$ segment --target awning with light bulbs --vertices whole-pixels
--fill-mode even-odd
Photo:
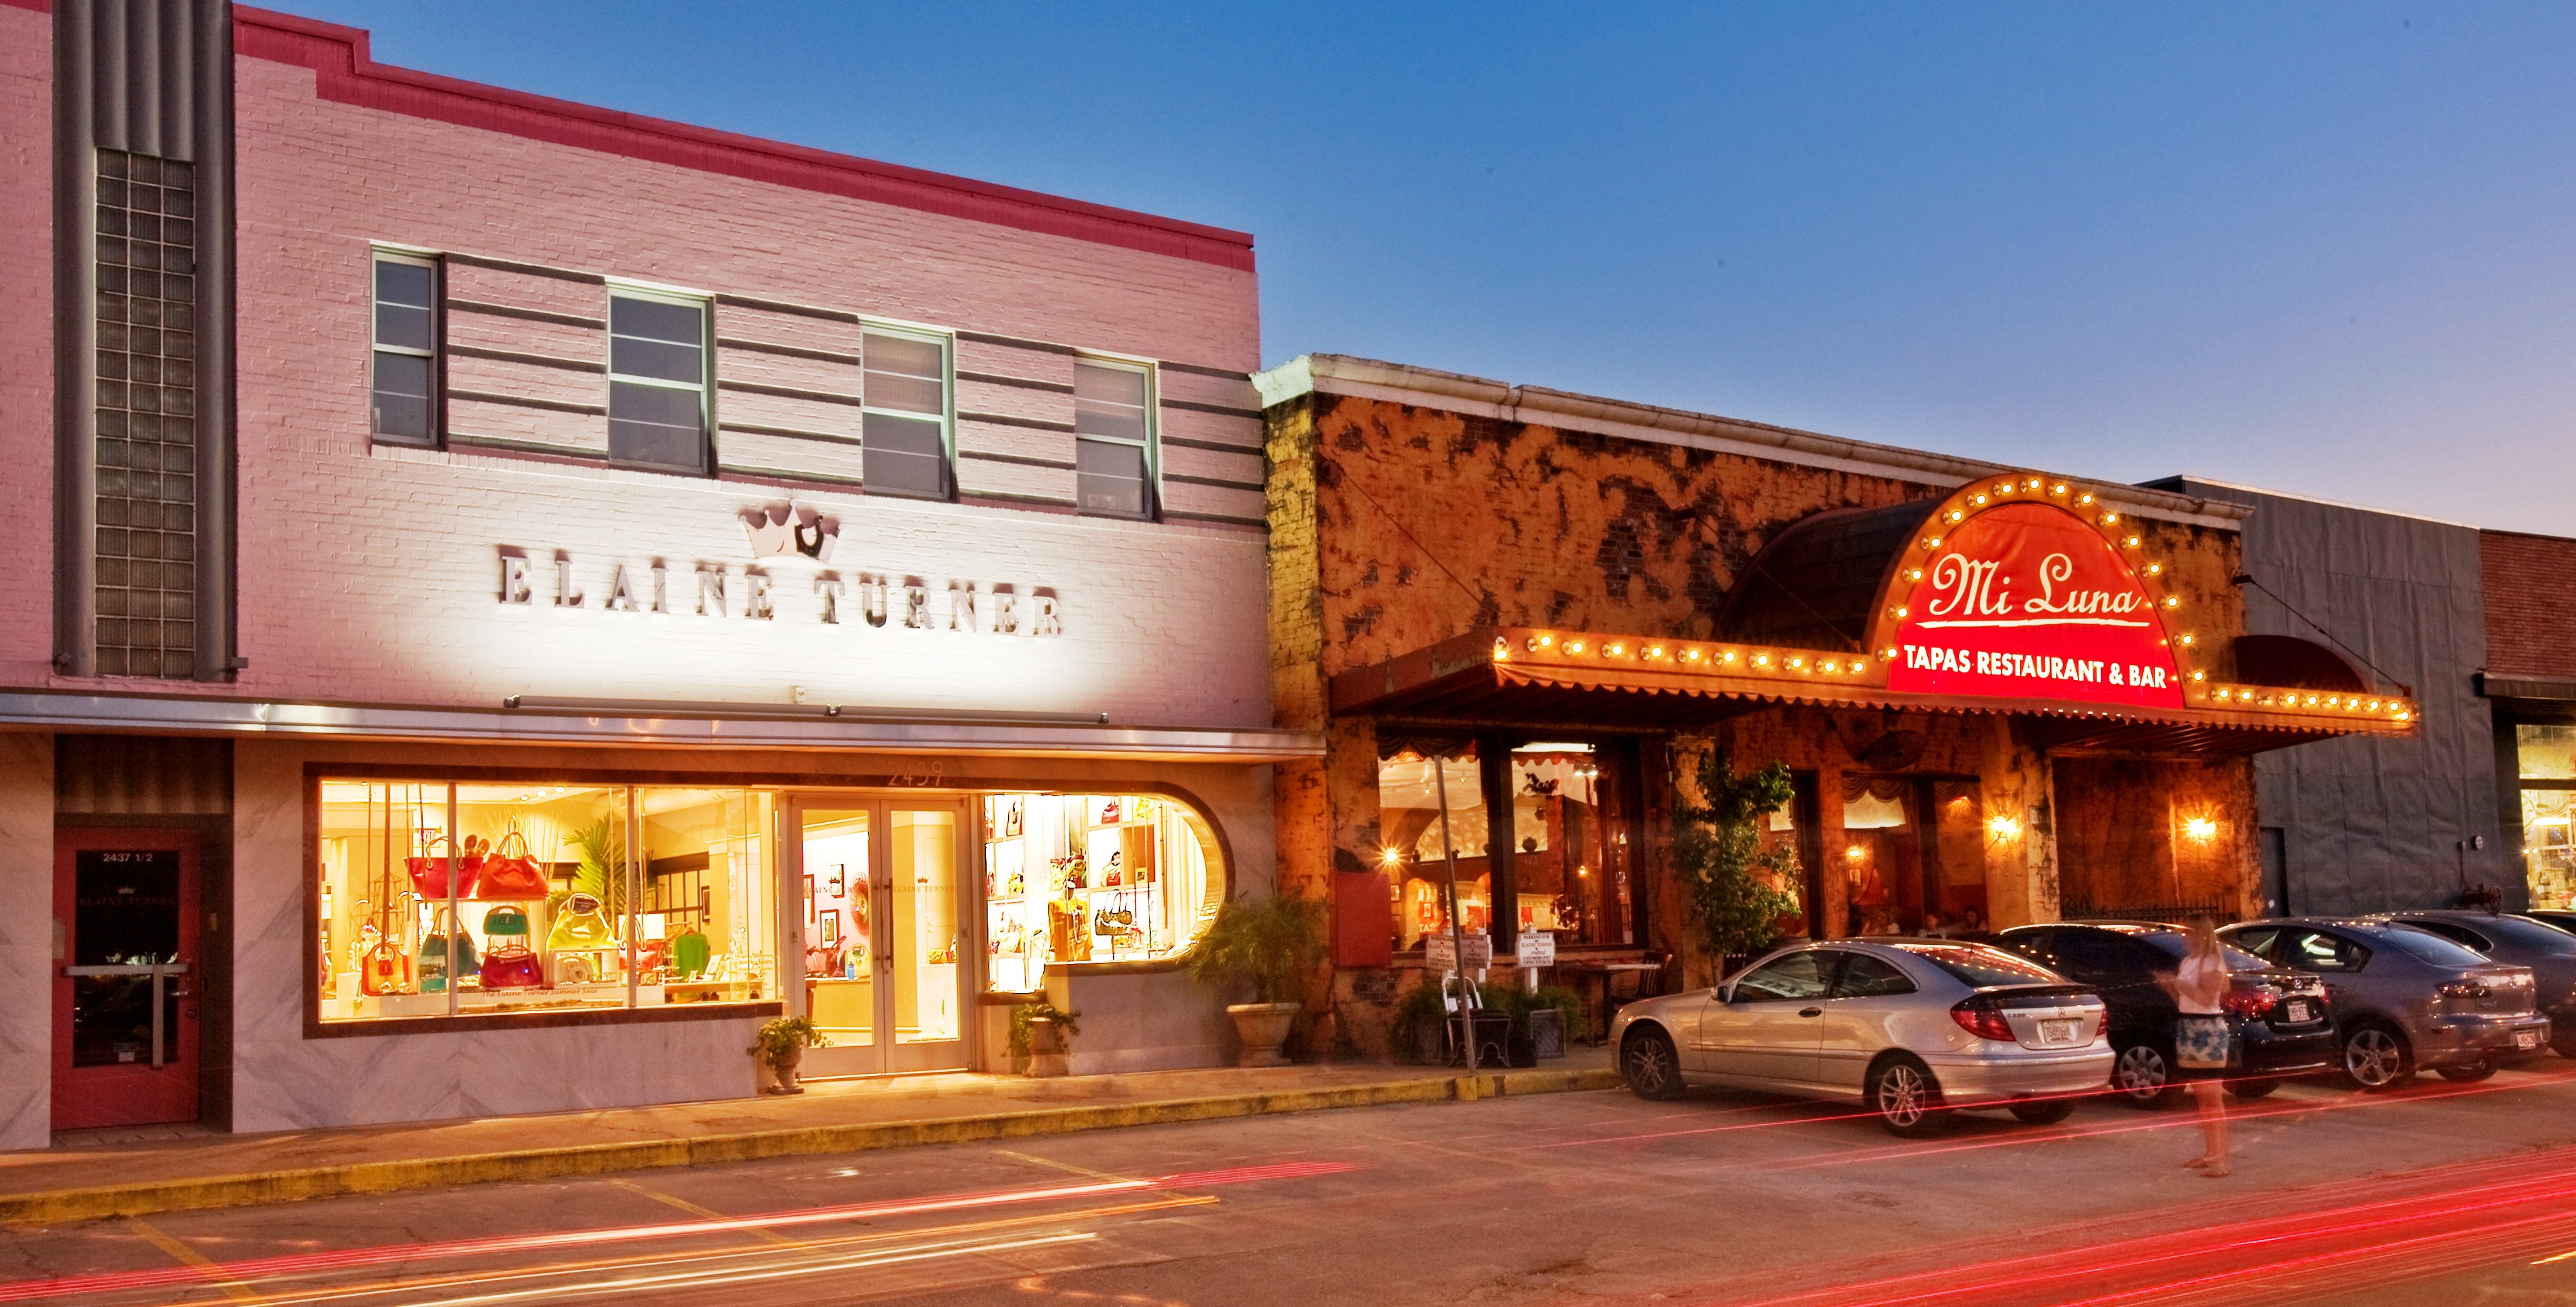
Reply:
[[[1331,679],[1332,712],[1447,728],[1575,728],[1624,732],[1690,731],[1782,704],[2034,717],[2039,742],[2054,750],[2155,753],[2252,753],[2347,734],[2405,735],[2414,729],[2412,701],[2328,692],[2228,685],[2200,690],[2199,701],[2176,709],[2034,698],[1981,698],[1889,690],[1885,663],[1845,653],[1790,648],[1485,626],[1445,642]]]

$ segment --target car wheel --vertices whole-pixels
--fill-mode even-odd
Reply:
[[[2269,1096],[2282,1086],[2283,1080],[2277,1077],[2259,1077],[2228,1082],[2228,1090],[2231,1095],[2242,1100],[2254,1100]]]
[[[1621,1067],[1628,1086],[1639,1098],[1661,1101],[1681,1098],[1685,1091],[1675,1046],[1669,1036],[1656,1027],[1645,1026],[1630,1033],[1622,1046]]]
[[[2173,1082],[2172,1065],[2167,1054],[2153,1043],[2131,1043],[2120,1048],[2112,1074],[2112,1090],[2130,1106],[2145,1109],[2161,1107],[2172,1101],[2177,1091]]]
[[[1867,1100],[1887,1130],[1901,1138],[1924,1138],[1937,1134],[1946,1123],[1948,1113],[1941,1105],[1940,1091],[1927,1067],[1910,1058],[1898,1057],[1884,1062],[1870,1075]]]
[[[2353,1030],[2345,1039],[2344,1060],[2346,1074],[2354,1084],[2368,1091],[2383,1091],[2401,1086],[2415,1074],[2410,1048],[2401,1034],[2384,1026],[2372,1025]]]
[[[2463,1065],[2437,1067],[2437,1073],[2445,1080],[2457,1083],[2473,1083],[2491,1078],[2498,1069],[2495,1063],[2487,1060]]]
[[[2010,1109],[2013,1115],[2023,1123],[2034,1125],[2053,1125],[2064,1121],[2072,1115],[2075,1105],[2071,1100],[2061,1098],[2013,1103]]]

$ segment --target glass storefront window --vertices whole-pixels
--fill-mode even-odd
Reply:
[[[1511,799],[1512,869],[1517,930],[1553,932],[1561,945],[1623,945],[1633,942],[1632,880],[1628,836],[1632,823],[1617,801],[1620,754],[1581,743],[1538,742],[1514,747],[1505,762]],[[1380,864],[1389,875],[1395,947],[1408,950],[1450,927],[1439,794],[1446,790],[1449,847],[1456,857],[1459,924],[1469,934],[1490,931],[1494,917],[1492,829],[1481,780],[1484,764],[1471,746],[1435,761],[1409,749],[1379,760]]]
[[[2576,726],[2517,724],[2515,729],[2522,816],[2522,842],[2530,904],[2537,908],[2568,908],[2576,905],[2576,831],[2571,831],[2571,819],[2576,819]]]
[[[987,988],[1001,992],[1030,992],[1043,988],[1046,964],[1150,960],[1178,956],[1194,944],[1223,898],[1223,870],[1213,831],[1197,811],[1163,796],[1008,793],[984,796]]]
[[[317,942],[322,1021],[427,1019],[776,998],[774,852],[764,847],[774,799],[756,791],[589,784],[492,784],[325,779],[321,787]]]
[[[1446,852],[1454,852],[1458,862],[1457,897],[1464,930],[1473,933],[1487,930],[1491,912],[1490,877],[1487,871],[1487,823],[1476,757],[1470,752],[1434,760],[1408,750],[1379,762],[1380,860],[1391,881],[1396,948],[1418,948],[1424,935],[1448,930]],[[1439,794],[1445,782],[1449,841],[1444,847]]]

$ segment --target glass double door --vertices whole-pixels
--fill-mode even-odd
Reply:
[[[966,1038],[972,978],[965,856],[970,837],[965,800],[833,796],[801,796],[790,805],[790,864],[791,940],[802,938],[805,1012],[829,1043],[806,1054],[802,1075],[853,1075],[964,1068],[971,1060]]]

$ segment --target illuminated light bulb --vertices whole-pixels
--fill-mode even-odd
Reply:
[[[2063,495],[2067,493],[2069,487],[2061,483],[2053,487],[2051,493],[2055,495]]]
[[[2186,646],[2190,646],[2194,643],[2195,637],[2191,634],[2187,633],[2179,637],[2180,643]]]
[[[1977,505],[1982,506],[1989,502],[1987,495],[1980,493],[1974,497],[1972,502]]]
[[[1721,659],[1724,663],[1733,664],[1737,659],[1737,655],[1735,651],[1730,650],[1725,652],[1721,655]]]
[[[1381,861],[1383,866],[1392,867],[1400,865],[1401,861],[1401,853],[1393,847],[1387,847],[1382,850]]]
[[[2117,513],[2107,513],[2102,516],[2101,520],[2104,525],[2116,525],[2119,519]]]
[[[1764,667],[1768,667],[1772,661],[1768,654],[1761,654],[1754,657],[1752,661],[1754,666]]]
[[[2312,694],[2306,697],[2306,706],[2317,706],[2320,697]]]
[[[2014,493],[2015,486],[2010,482],[1996,484],[1995,493],[1999,496]]]
[[[2394,714],[2394,719],[2402,722],[2410,719],[2411,714],[2404,711],[2400,711]]]
[[[1623,643],[1614,643],[1605,650],[1606,656],[1622,656],[1625,652],[1625,647]]]
[[[2216,838],[2218,831],[2217,823],[2209,818],[2196,816],[2186,819],[2185,830],[2187,836],[2195,841],[2206,842]]]
[[[1988,828],[1995,838],[2002,840],[2016,839],[2021,833],[2021,823],[2010,815],[1998,814],[1989,819]]]
[[[2376,700],[2371,700],[2368,706],[2371,711],[2378,711],[2381,705],[2380,701]]]
[[[1535,647],[1543,649],[1553,646],[1554,638],[1550,635],[1541,635],[1535,639]]]
[[[1847,860],[1855,862],[1863,860],[1866,855],[1862,846],[1852,845],[1846,848],[1846,856]]]
[[[1694,648],[1685,651],[1682,657],[1684,661],[1696,663],[1701,660],[1703,655],[1701,650]]]
[[[1963,511],[1957,510],[1952,510],[1948,515],[1948,520],[1954,523],[1962,521],[1965,515]]]
[[[2222,688],[2217,691],[2216,697],[2222,701],[2226,701],[2232,698],[2232,692],[2226,688]]]
[[[2160,575],[2163,569],[2160,563],[2151,563],[2147,569],[2148,575]]]
[[[1942,538],[1938,536],[1933,536],[1928,543],[1928,547],[1932,549],[1938,549],[1942,543]]]
[[[1505,639],[1498,637],[1494,643],[1492,656],[1494,661],[1508,661],[1511,655],[1508,643]]]
[[[2027,483],[2027,488],[2033,491],[2040,489],[2042,482],[2036,478],[2032,478]]]
[[[1891,615],[1901,620],[1908,616],[1910,611],[1907,607],[1899,606],[1891,609]]]
[[[2202,682],[2206,680],[2206,675],[2204,671],[2195,670],[2190,675],[2190,679],[2195,682]]]
[[[1571,654],[1580,654],[1584,652],[1584,644],[1581,640],[1567,642],[1566,651]]]
[[[1892,660],[1898,657],[1900,652],[1896,647],[1890,647],[1883,651],[1883,657],[1887,659]]]
[[[2180,596],[2168,596],[2165,601],[2165,606],[2169,608],[2177,608],[2181,601]]]
[[[1645,656],[1650,659],[1662,659],[1665,655],[1667,650],[1662,646],[1652,646],[1646,650]]]
[[[2079,505],[2091,505],[2094,501],[2094,496],[2089,493],[2086,493],[2079,496],[2078,501]]]
[[[2341,700],[2336,696],[2329,696],[2325,701],[2326,705],[2330,707],[2339,706]]]

